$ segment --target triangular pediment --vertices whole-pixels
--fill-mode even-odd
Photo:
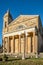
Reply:
[[[9,29],[11,32],[14,31],[23,30],[28,28],[31,27],[29,24],[33,25],[32,24],[34,23],[30,21],[32,20],[31,19],[37,18],[39,16],[37,15],[32,15],[34,16],[30,15],[21,15],[18,17],[9,24]],[[28,22],[29,22],[29,23],[28,24]]]
[[[19,16],[10,23],[9,25],[15,24],[21,22],[22,22],[33,19],[37,17],[38,16],[40,15],[21,15]]]

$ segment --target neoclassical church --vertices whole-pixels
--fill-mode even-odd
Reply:
[[[2,36],[3,40],[3,53],[10,54],[10,53],[13,54],[25,54],[23,53],[28,54],[34,53],[32,54],[40,53],[42,45],[43,45],[43,41],[42,30],[42,25],[41,20],[39,15],[21,15],[17,17],[17,18],[13,20],[12,15],[11,17],[10,11],[7,11],[4,16],[3,19],[3,33],[2,31],[3,37]]]

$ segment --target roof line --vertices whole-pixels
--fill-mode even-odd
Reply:
[[[18,19],[18,18],[22,16],[21,14],[19,17],[18,17],[9,24],[10,26],[11,24],[12,23]],[[29,20],[36,18],[37,18],[36,15],[35,17],[22,21],[23,22]],[[39,16],[39,15],[38,14],[38,16]],[[19,21],[18,22],[19,24]],[[16,23],[15,22],[15,24],[16,24]]]

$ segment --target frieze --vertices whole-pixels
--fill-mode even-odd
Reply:
[[[25,25],[20,25],[15,29],[18,30],[19,30],[27,28],[27,26]]]

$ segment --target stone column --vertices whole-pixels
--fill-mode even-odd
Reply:
[[[13,54],[15,51],[15,44],[14,35],[13,38]]]
[[[35,38],[35,32],[33,32],[33,53],[35,53],[35,41],[36,43]]]
[[[37,59],[38,57],[38,35],[35,34],[35,30],[33,33],[33,52],[36,56]]]
[[[7,39],[7,53],[9,53],[9,36]]]
[[[36,58],[38,58],[38,35],[35,35],[35,46]]]
[[[37,48],[38,40],[38,36],[34,34],[36,33],[34,31],[33,34],[33,53],[37,53]]]
[[[25,47],[26,52],[24,53],[28,53],[28,43],[27,38],[28,34],[26,32],[25,36],[26,40],[26,45],[25,43],[26,49]]]
[[[14,53],[14,36],[12,36],[11,45],[11,53]]]
[[[38,35],[35,35],[35,52],[38,53]]]
[[[24,52],[22,56],[22,59],[25,59],[26,49],[27,37],[26,38],[27,34],[28,33],[24,32]]]
[[[19,53],[21,53],[21,33],[19,33]]]

